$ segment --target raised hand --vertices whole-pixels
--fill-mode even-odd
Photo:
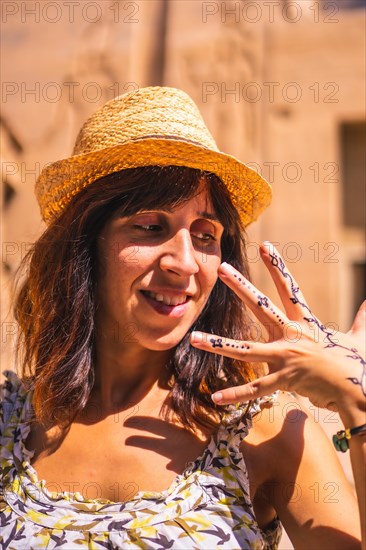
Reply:
[[[278,389],[297,392],[308,397],[316,406],[334,409],[341,409],[347,406],[349,400],[365,404],[366,390],[365,333],[366,301],[361,307],[349,332],[345,334],[332,331],[319,321],[310,310],[294,278],[287,269],[280,255],[270,243],[264,243],[260,248],[261,256],[273,279],[284,307],[285,313],[277,307],[234,268],[227,264],[222,264],[219,269],[219,276],[245,303],[264,326],[269,327],[269,339],[268,343],[248,341],[237,341],[206,333],[193,332],[191,336],[191,344],[198,348],[248,362],[267,362],[269,369],[269,374],[246,385],[225,389],[213,395],[213,400],[219,404],[225,404],[248,400],[269,394]]]

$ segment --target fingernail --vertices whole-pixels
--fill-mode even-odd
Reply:
[[[191,343],[202,343],[203,341],[203,334],[202,332],[194,331],[191,334],[190,339]]]
[[[211,397],[214,402],[215,403],[219,403],[223,398],[223,394],[221,392],[217,392],[213,394],[212,395]]]
[[[264,241],[261,246],[262,250],[267,251],[265,252],[270,252],[271,248],[273,251],[273,246],[271,242],[269,241]]]
[[[263,254],[271,255],[277,253],[278,255],[278,253],[274,245],[269,241],[265,241],[260,245],[260,249]]]
[[[232,274],[234,267],[229,264],[225,262],[223,262],[220,266],[219,268],[221,273],[228,274]]]

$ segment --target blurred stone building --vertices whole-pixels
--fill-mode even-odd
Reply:
[[[30,244],[42,232],[43,226],[33,192],[36,177],[45,164],[70,155],[79,127],[96,108],[116,95],[147,85],[167,85],[184,89],[194,98],[219,146],[259,170],[272,183],[274,194],[272,206],[248,231],[248,252],[255,283],[278,302],[267,273],[259,261],[258,244],[265,239],[276,243],[318,316],[335,328],[346,330],[365,292],[365,247],[363,237],[365,221],[365,8],[365,0],[314,1],[310,0],[225,0],[109,0],[69,2],[59,1],[3,1],[1,5],[2,35],[2,100],[1,123],[2,167],[2,249],[1,370],[12,366],[12,346],[18,329],[11,316],[10,301],[15,271]]]

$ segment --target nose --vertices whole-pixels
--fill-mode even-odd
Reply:
[[[181,276],[187,276],[195,274],[200,270],[195,256],[196,252],[193,246],[191,236],[189,231],[185,229],[181,229],[164,245],[165,247],[160,259],[160,267],[163,271],[167,271],[175,273]]]

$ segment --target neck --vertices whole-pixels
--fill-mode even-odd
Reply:
[[[168,370],[168,364],[173,350],[159,351],[154,351],[143,348],[136,342],[121,343],[119,342],[103,341],[103,337],[98,339],[96,347],[95,368],[95,381],[92,398],[101,404],[104,410],[115,410],[140,402],[148,393],[157,394],[162,393],[166,394],[171,374]]]

